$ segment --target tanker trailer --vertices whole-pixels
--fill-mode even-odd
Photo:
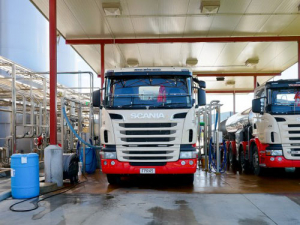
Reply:
[[[256,88],[254,92],[254,99],[252,101],[252,108],[244,111],[229,118],[226,123],[226,130],[233,135],[227,140],[228,150],[228,157],[232,165],[237,162],[240,167],[245,170],[253,170],[254,174],[261,175],[267,168],[296,168],[299,172],[300,164],[300,98],[300,80],[280,80],[278,81],[272,81]]]
[[[236,166],[237,164],[241,169],[247,170],[246,166],[248,166],[245,159],[248,155],[246,153],[248,148],[248,144],[252,136],[252,131],[251,122],[253,119],[253,114],[250,108],[242,112],[235,114],[227,119],[225,126],[227,133],[228,134],[223,136],[226,141],[226,146],[228,150],[228,154],[227,161],[228,165]]]

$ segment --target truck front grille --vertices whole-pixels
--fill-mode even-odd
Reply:
[[[120,131],[121,134],[130,135],[168,135],[173,134],[177,131],[173,130],[146,130],[148,131],[141,130],[143,131],[137,130],[131,130],[133,131],[127,130],[129,131]]]
[[[120,127],[129,128],[160,128],[173,127],[177,125],[176,123],[119,123]]]
[[[300,158],[300,138],[299,133],[300,135],[300,129],[299,131],[300,126],[299,122],[297,123],[292,123],[288,121],[284,122],[281,122],[278,124],[281,132],[281,137],[282,141],[283,151],[285,158],[290,159],[299,160]]]
[[[169,138],[121,138],[122,141],[127,142],[167,142],[174,141],[175,139],[175,137],[171,138],[173,137]]]
[[[117,147],[117,152],[118,160],[122,161],[133,162],[160,162],[177,161],[179,157],[179,150],[181,135],[181,131],[178,126],[177,120],[176,123],[172,122],[160,123],[133,123],[115,122],[115,126],[117,131],[116,135],[118,138],[120,144]]]

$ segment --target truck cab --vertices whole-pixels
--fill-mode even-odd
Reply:
[[[252,150],[254,146],[258,146],[259,167],[300,167],[300,80],[281,80],[276,81],[268,82],[263,86],[257,88],[255,92],[255,98],[253,101],[252,111],[256,114],[252,119],[253,135],[256,138],[255,143],[252,143]]]
[[[105,76],[105,90],[101,113],[102,113],[100,137],[103,147],[100,153],[102,172],[107,174],[108,182],[112,184],[119,183],[121,176],[131,174],[185,174],[191,182],[196,169],[197,159],[197,152],[195,148],[195,144],[197,140],[197,129],[198,125],[196,113],[198,106],[205,105],[205,83],[193,78],[192,73],[188,69],[176,68],[129,68],[118,70],[108,71]]]

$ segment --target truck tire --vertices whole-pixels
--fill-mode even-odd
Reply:
[[[193,184],[194,180],[194,174],[184,174],[183,176],[182,174],[182,179],[184,184],[191,185]]]
[[[240,169],[243,171],[244,171],[245,163],[245,159],[243,149],[244,148],[240,147],[239,152],[239,160],[238,164]]]
[[[116,174],[107,174],[107,180],[109,184],[114,185],[119,185],[121,182],[121,176]]]
[[[232,167],[236,166],[236,155],[233,154],[232,146],[230,145],[229,144],[228,155],[229,165],[233,166]]]
[[[246,173],[249,172],[250,168],[249,164],[249,160],[246,159],[247,156],[244,155],[244,152],[242,146],[239,152],[239,167],[241,170],[242,171]]]
[[[265,168],[263,168],[259,166],[259,158],[257,146],[254,146],[253,148],[252,163],[253,169],[253,173],[258,176],[262,176],[264,172]]]
[[[185,177],[185,183],[188,184],[193,184],[194,182],[194,174],[193,173],[191,174],[186,174]]]

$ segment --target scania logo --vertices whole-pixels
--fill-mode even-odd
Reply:
[[[146,118],[149,119],[153,118],[156,119],[163,118],[165,117],[163,113],[132,113],[131,116],[132,119],[142,119]]]

